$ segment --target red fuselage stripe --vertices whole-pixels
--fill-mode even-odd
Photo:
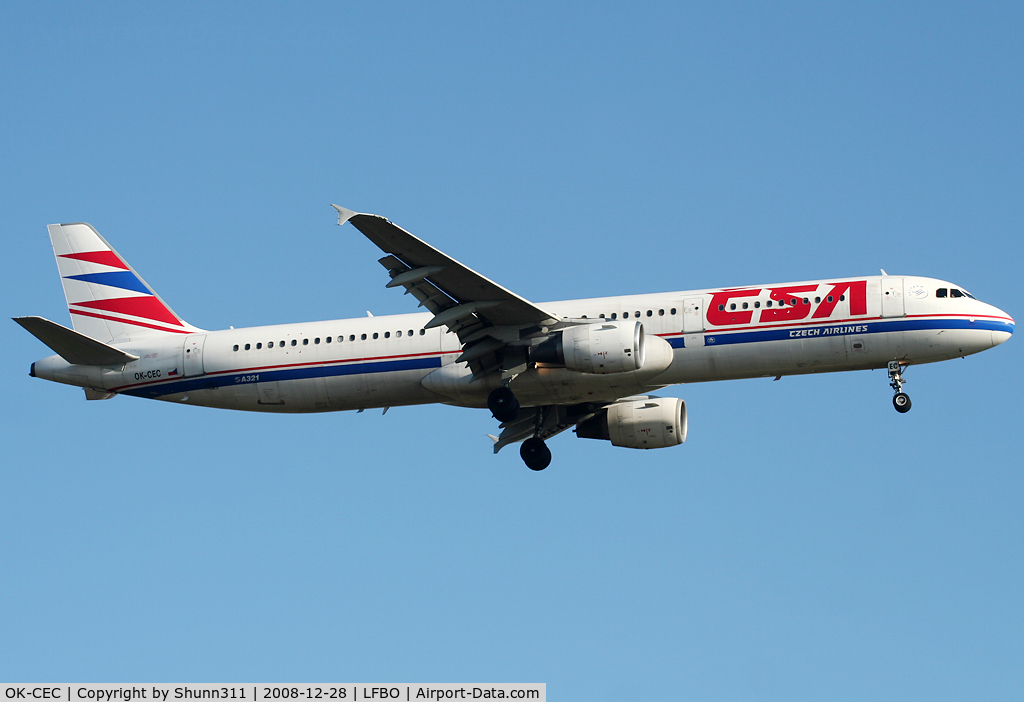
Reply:
[[[334,366],[362,362],[377,362],[398,359],[439,356],[460,353],[459,349],[454,351],[426,352],[421,353],[334,360],[330,361],[315,361],[300,363],[238,368],[212,372],[204,373],[205,376],[216,376],[240,373],[248,373],[273,370],[290,369],[301,367]],[[111,390],[118,392],[128,388],[137,388],[155,385],[172,381],[180,380],[183,376],[174,376],[174,377],[147,382],[120,386]]]
[[[738,326],[719,326],[693,332],[684,332],[680,331],[663,334],[657,336],[679,336],[687,334],[696,334],[711,333],[720,334],[725,332],[762,330],[775,328],[856,323],[885,320],[896,320],[902,318],[967,318],[990,319],[1013,323],[1012,319],[1008,317],[989,315],[959,314],[924,314],[920,315],[906,315],[902,317],[860,317],[840,319],[819,318],[814,320],[779,324],[765,324]]]

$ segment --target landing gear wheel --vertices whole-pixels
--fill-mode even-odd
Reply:
[[[540,471],[545,469],[551,463],[551,453],[543,440],[536,437],[525,440],[521,446],[520,454],[529,469],[536,471]]]
[[[893,397],[893,403],[896,410],[901,413],[907,413],[911,408],[911,400],[907,394],[900,392]]]
[[[518,415],[520,405],[514,394],[508,387],[502,386],[492,391],[488,398],[487,405],[493,416],[500,422],[505,422],[510,421]]]
[[[911,401],[908,395],[904,393],[902,389],[904,382],[902,375],[905,368],[900,361],[895,360],[887,362],[887,370],[890,381],[890,385],[895,392],[893,399],[893,404],[896,410],[901,413],[905,413],[909,411],[911,407]]]

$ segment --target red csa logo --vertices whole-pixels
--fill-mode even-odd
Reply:
[[[854,281],[840,283],[829,283],[832,287],[819,302],[814,302],[809,295],[818,291],[819,285],[806,285],[786,286],[768,289],[770,299],[778,303],[778,307],[736,310],[731,308],[731,300],[761,296],[762,289],[735,289],[714,293],[706,315],[708,323],[718,326],[751,324],[754,312],[759,312],[758,323],[788,323],[808,318],[823,319],[831,316],[842,295],[848,295],[850,315],[867,315],[867,281]]]

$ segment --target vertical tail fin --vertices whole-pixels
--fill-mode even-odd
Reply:
[[[199,330],[181,319],[124,260],[91,225],[83,223],[48,225],[49,232],[74,329],[94,339],[105,342],[126,340],[130,338],[165,333],[190,333]]]

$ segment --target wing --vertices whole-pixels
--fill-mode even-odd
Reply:
[[[381,216],[357,213],[337,205],[332,205],[339,213],[338,225],[349,222],[387,255],[379,260],[392,278],[386,287],[402,287],[434,315],[425,328],[446,326],[457,335],[465,350],[457,361],[468,362],[475,378],[499,371],[508,372],[525,363],[525,349],[516,343],[547,331],[545,327],[557,324],[558,318],[460,263]]]

